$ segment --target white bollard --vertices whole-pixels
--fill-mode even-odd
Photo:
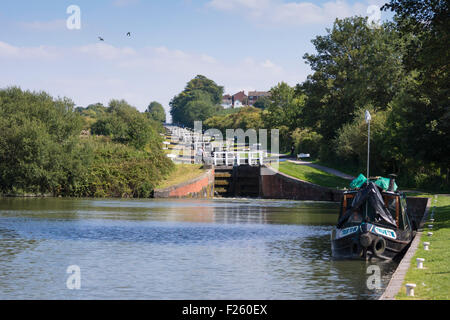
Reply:
[[[428,228],[431,229],[433,228],[433,225],[428,225]]]
[[[432,232],[428,232],[427,234],[430,238],[433,234]]]
[[[417,263],[417,268],[419,269],[423,269],[423,262],[426,260],[422,258],[418,258],[416,259]]]
[[[430,221],[432,223],[434,223],[435,219],[434,221],[434,218],[431,218]]]
[[[406,284],[406,292],[407,296],[414,296],[414,289],[416,286],[416,284],[413,284],[409,283],[411,284]]]
[[[429,249],[430,242],[429,244],[429,242],[425,242],[423,243],[424,247],[424,250],[428,251]]]

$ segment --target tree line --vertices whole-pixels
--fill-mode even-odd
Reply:
[[[141,113],[135,108],[123,100],[112,100],[107,107],[100,104],[94,104],[84,108],[75,108],[73,102],[67,98],[55,99],[45,92],[36,92],[24,91],[16,87],[0,89],[0,194],[7,195],[25,195],[23,194],[83,197],[150,197],[154,187],[172,171],[174,165],[165,155],[161,148],[164,116],[159,104],[151,103],[146,113]]]
[[[173,121],[191,127],[194,120],[203,120],[205,128],[280,129],[280,147],[287,152],[293,144],[297,152],[310,153],[320,161],[354,173],[364,168],[366,163],[367,137],[367,126],[364,120],[364,111],[368,109],[372,113],[371,136],[371,167],[374,175],[398,174],[400,182],[405,186],[449,191],[449,120],[448,68],[449,56],[448,41],[449,25],[447,1],[426,1],[392,0],[384,6],[382,10],[393,10],[395,14],[393,21],[377,26],[368,24],[367,18],[357,16],[343,19],[336,19],[332,27],[312,40],[316,53],[305,53],[303,58],[313,71],[304,82],[292,87],[285,83],[279,83],[270,90],[270,98],[256,107],[247,107],[224,114],[217,102],[224,89],[203,76],[198,76],[189,83],[184,91],[171,101]]]

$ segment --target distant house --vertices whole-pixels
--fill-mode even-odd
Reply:
[[[248,98],[244,91],[241,91],[232,96],[232,104],[233,108],[239,108],[247,104],[248,100]]]
[[[248,97],[245,93],[245,91],[241,91],[233,95],[229,95],[229,94],[223,96],[221,105],[225,108],[239,108],[244,106],[245,105],[254,105],[254,104],[259,98],[264,97],[269,97],[271,93],[264,91],[250,91]]]
[[[244,105],[240,100],[236,99],[234,102],[233,108],[240,108],[244,106]]]
[[[248,98],[248,104],[253,106],[254,104],[259,98],[264,97],[269,97],[270,95],[270,93],[269,92],[261,91],[249,91]]]
[[[223,96],[221,105],[226,109],[231,108],[233,106],[232,97],[232,96],[228,94]]]

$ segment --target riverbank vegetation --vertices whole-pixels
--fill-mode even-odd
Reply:
[[[174,186],[189,181],[198,177],[205,173],[206,171],[201,164],[176,164],[174,169],[159,185],[158,183],[157,189],[162,189]]]
[[[442,195],[438,195],[436,204],[433,197],[430,211],[436,205],[434,217],[435,221],[434,224],[432,237],[427,236],[428,229],[425,229],[424,233],[421,238],[419,246],[414,256],[411,260],[411,264],[406,276],[401,290],[395,299],[406,299],[410,300],[414,299],[421,300],[450,300],[450,252],[448,249],[450,245],[450,196]],[[405,283],[416,283],[415,297],[406,297]],[[416,258],[425,258],[424,269],[416,269]],[[430,242],[429,251],[424,250],[423,242]]]
[[[370,25],[367,18],[357,16],[336,20],[330,29],[312,40],[316,53],[307,53],[302,57],[312,70],[307,80],[292,87],[283,82],[276,85],[270,90],[270,95],[261,108],[245,107],[235,112],[222,113],[217,98],[223,88],[201,77],[188,84],[185,91],[172,100],[172,113],[175,122],[188,126],[192,125],[191,114],[196,114],[201,106],[190,100],[191,104],[180,104],[181,97],[194,97],[194,90],[198,97],[209,96],[208,112],[204,112],[197,120],[203,120],[205,128],[230,129],[278,129],[280,134],[280,152],[290,151],[293,144],[297,153],[310,153],[314,159],[339,169],[343,166],[353,169],[349,173],[355,176],[366,169],[367,127],[364,118],[364,111],[369,110],[372,116],[371,129],[371,174],[383,176],[393,173],[398,174],[398,182],[404,188],[416,188],[434,191],[450,190],[449,181],[450,154],[447,149],[450,144],[448,86],[448,6],[445,1],[421,2],[402,0],[392,0],[382,9],[395,11],[394,20],[378,25]]]
[[[162,151],[161,124],[151,119],[122,100],[112,100],[107,108],[99,104],[75,110],[73,102],[68,99],[55,99],[46,93],[25,91],[15,87],[0,90],[0,167],[0,193],[6,195],[43,195],[83,197],[149,197],[156,186],[162,180],[173,170],[173,164]]]

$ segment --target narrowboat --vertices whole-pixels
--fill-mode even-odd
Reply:
[[[369,259],[391,260],[401,254],[407,247],[415,236],[415,232],[407,213],[406,198],[404,194],[396,190],[395,178],[393,176],[389,179],[385,178],[368,179],[357,188],[343,192],[338,222],[331,234],[332,250],[333,258],[352,259]],[[386,188],[386,180],[390,182]]]

